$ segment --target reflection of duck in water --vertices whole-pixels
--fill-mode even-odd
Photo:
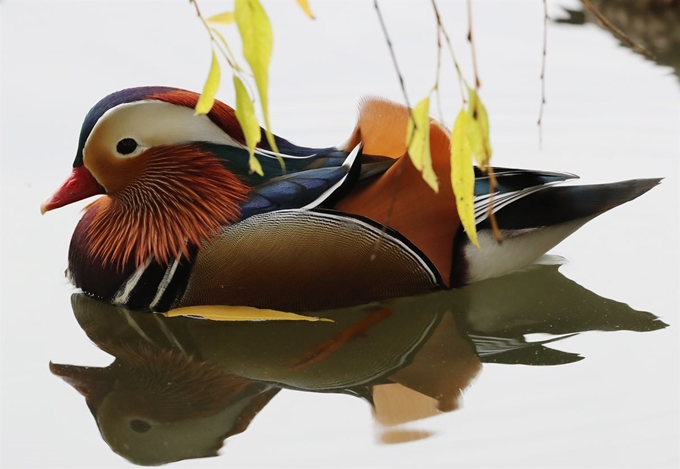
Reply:
[[[485,361],[545,365],[566,363],[581,359],[576,355],[547,348],[544,343],[525,343],[524,334],[539,332],[566,334],[588,330],[653,330],[666,326],[654,316],[598,296],[560,275],[555,265],[537,265],[523,271],[462,289],[323,312],[334,323],[298,321],[244,322],[217,322],[182,317],[172,318],[131,312],[79,295],[73,295],[74,312],[81,327],[98,346],[116,358],[106,369],[52,364],[50,369],[83,393],[104,438],[114,451],[139,464],[159,464],[176,460],[215,455],[225,439],[246,429],[250,422],[280,389],[351,394],[371,402],[376,419],[382,425],[381,440],[387,444],[427,437],[427,431],[411,431],[408,425],[411,421],[457,409],[461,392],[469,386]]]
[[[97,343],[101,348],[115,356],[116,360],[107,368],[95,368],[50,364],[53,373],[62,377],[83,395],[98,424],[101,435],[113,450],[135,463],[147,465],[154,465],[185,459],[216,455],[223,440],[246,429],[250,421],[280,389],[263,383],[255,383],[229,373],[217,366],[184,354],[175,349],[161,349],[140,341]]]

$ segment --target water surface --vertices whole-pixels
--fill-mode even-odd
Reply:
[[[678,235],[678,158],[680,154],[680,93],[674,69],[638,56],[595,24],[551,24],[549,31],[543,146],[539,151],[536,123],[539,103],[543,13],[540,1],[475,1],[475,27],[483,97],[490,114],[495,165],[577,172],[589,183],[645,177],[666,177],[661,185],[639,199],[597,218],[552,251],[565,259],[561,266],[545,265],[459,291],[328,313],[336,323],[218,324],[113,311],[74,293],[63,275],[70,236],[85,202],[39,217],[38,206],[69,173],[82,119],[91,106],[106,93],[127,87],[158,84],[201,90],[210,60],[207,39],[187,2],[7,2],[0,7],[2,56],[2,246],[2,465],[8,467],[120,467],[161,461],[138,443],[172,420],[176,423],[163,437],[182,457],[213,453],[230,434],[218,458],[191,459],[177,464],[189,467],[260,466],[384,466],[661,467],[679,464]],[[370,2],[315,2],[316,22],[306,19],[293,2],[265,2],[276,31],[270,98],[274,130],[300,144],[325,146],[344,141],[353,127],[358,99],[371,93],[401,101],[401,93]],[[382,2],[412,101],[424,96],[433,84],[436,54],[432,13],[420,2]],[[182,388],[207,391],[171,394],[165,403],[201,401],[189,410],[160,405],[154,379],[198,363],[215,372]],[[464,1],[440,4],[464,70],[471,76]],[[444,65],[443,117],[451,123],[461,104],[452,69]],[[91,385],[89,402],[55,374]],[[563,8],[580,11],[579,2],[564,1],[549,10],[553,18],[568,18]],[[222,3],[203,2],[206,15],[225,9]],[[227,79],[220,99],[233,102]],[[146,383],[136,379],[139,368],[152,378]],[[229,389],[212,401],[213,390]]]

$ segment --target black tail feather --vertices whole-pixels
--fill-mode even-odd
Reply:
[[[593,218],[611,209],[634,199],[647,192],[661,182],[661,177],[651,179],[639,179],[599,185],[561,186],[549,187],[525,197],[503,208],[496,213],[496,219],[501,229],[522,229],[549,226],[584,218]],[[489,219],[479,224],[478,229],[490,228]]]

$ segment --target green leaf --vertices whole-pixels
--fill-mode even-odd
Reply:
[[[297,0],[298,5],[299,5],[308,17],[312,19],[316,19],[312,12],[308,2],[307,0]]]
[[[207,22],[215,24],[226,25],[231,24],[235,22],[234,13],[232,12],[224,12],[219,14],[214,15],[206,19],[206,23]]]
[[[219,88],[220,80],[220,66],[214,50],[212,52],[212,61],[208,77],[204,86],[203,91],[195,107],[195,115],[205,114],[209,113],[213,106],[215,100],[215,96]]]
[[[489,136],[489,124],[487,111],[477,93],[472,89],[468,87],[469,96],[468,115],[468,121],[467,134],[471,148],[477,162],[481,169],[485,170],[489,163],[492,153]]]
[[[268,72],[273,46],[273,36],[270,22],[259,0],[235,0],[234,7],[235,19],[243,42],[243,54],[253,73],[261,103],[264,119],[267,139],[272,150],[279,153],[271,129],[268,108]],[[283,160],[279,157],[281,163],[283,168]]]
[[[429,106],[429,96],[422,100],[412,109],[407,128],[407,132],[406,141],[409,155],[415,167],[420,171],[425,182],[436,192],[439,190],[437,177],[433,169],[430,148],[430,140],[429,135],[430,129]]]
[[[476,247],[480,248],[477,237],[474,210],[474,191],[475,179],[472,161],[472,149],[468,139],[470,122],[470,114],[461,108],[454,124],[451,145],[451,182],[456,199],[457,209],[461,222],[469,238]]]
[[[257,120],[252,100],[243,83],[235,74],[233,79],[236,97],[236,116],[244,134],[249,152],[249,160],[250,170],[255,172],[263,177],[263,171],[260,163],[254,155],[254,150],[261,137],[261,129]]]

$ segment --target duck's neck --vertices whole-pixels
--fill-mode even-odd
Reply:
[[[101,300],[125,306],[132,309],[149,309],[159,312],[163,312],[174,307],[186,288],[192,267],[192,262],[198,250],[198,246],[187,246],[188,255],[177,258],[169,265],[162,265],[151,257],[138,267],[131,258],[123,265],[103,262],[91,252],[89,235],[92,223],[99,215],[100,203],[89,207],[77,226],[71,241],[67,275],[72,283],[86,293]]]
[[[239,204],[246,198],[249,189],[232,173],[226,170],[213,155],[188,146],[174,148],[172,152],[158,150],[148,156],[142,175],[112,196],[103,196],[88,207],[73,236],[69,258],[69,269],[72,282],[81,289],[98,297],[109,300],[126,288],[124,284],[138,275],[161,277],[181,260],[191,260],[197,250],[223,226],[237,221],[240,214]]]
[[[123,265],[115,265],[111,263],[105,263],[92,255],[89,245],[89,239],[88,235],[89,229],[99,210],[98,204],[93,204],[88,208],[76,227],[71,242],[69,252],[67,276],[72,283],[83,291],[100,299],[108,301],[112,299],[121,286],[135,271],[134,261],[130,259]]]
[[[187,257],[189,246],[200,246],[204,241],[209,240],[220,227],[238,221],[240,213],[240,203],[246,198],[249,188],[231,172],[225,169],[215,156],[194,146],[187,145],[173,148],[157,147],[146,152],[143,169],[140,176],[109,197],[102,197],[93,204],[98,210],[88,228],[89,247],[92,254],[104,263],[112,263],[123,267],[131,258],[137,267],[152,259],[163,265],[171,264],[180,253]]]

